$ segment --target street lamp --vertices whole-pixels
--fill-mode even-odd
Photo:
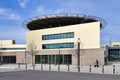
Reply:
[[[26,59],[26,55],[27,51],[25,49],[25,57],[24,55],[25,59],[25,63],[27,63]]]
[[[58,64],[58,71],[60,71],[60,47],[59,49],[59,57],[58,61],[59,59]]]
[[[59,50],[59,58],[58,67],[58,71],[60,71],[60,49],[64,47],[60,47]]]
[[[78,55],[77,62],[78,62],[77,64],[78,70],[79,73],[80,71],[80,38],[78,38],[78,50],[77,57]]]

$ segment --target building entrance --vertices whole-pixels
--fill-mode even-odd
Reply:
[[[35,58],[35,63],[38,64],[72,64],[72,55],[70,54],[66,55],[36,55]]]

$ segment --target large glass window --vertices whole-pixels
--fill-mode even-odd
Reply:
[[[11,63],[16,63],[16,56],[3,56],[3,63],[8,63],[6,64]],[[0,58],[0,60],[1,60],[1,59]]]
[[[0,48],[0,50],[25,50],[27,48]]]
[[[39,55],[35,55],[35,63],[37,64],[41,63],[41,56]]]
[[[72,64],[72,55],[64,55],[64,64]]]
[[[43,63],[41,64],[72,64],[72,55],[70,54],[65,54],[67,55],[59,54],[61,55],[57,54],[55,55],[36,55],[35,58],[35,63],[39,64]]]
[[[56,39],[69,38],[74,38],[74,32],[68,32],[70,33],[66,33],[56,34],[44,35],[42,36],[42,40],[47,40]]]
[[[56,62],[55,59],[56,61],[56,56],[55,55],[51,55],[51,64],[56,64]]]
[[[49,63],[48,60],[48,56],[46,55],[42,55],[42,63],[44,64],[48,64]]]
[[[42,49],[51,49],[64,48],[74,48],[74,43],[72,42],[68,43],[62,43],[50,44],[44,44],[42,45]]]
[[[111,61],[119,61],[120,59],[120,49],[109,49],[108,53],[109,51],[108,60]]]

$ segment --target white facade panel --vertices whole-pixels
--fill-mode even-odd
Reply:
[[[36,45],[37,43],[38,50],[42,50],[42,44],[48,44],[61,43],[74,42],[75,50],[77,47],[77,42],[78,38],[80,38],[81,48],[82,49],[98,48],[100,48],[100,22],[94,22],[90,23],[80,24],[74,25],[64,26],[53,28],[42,29],[38,30],[28,31],[27,34],[27,45],[33,41],[35,42]],[[60,39],[46,40],[42,40],[42,35],[56,34],[63,33],[67,33],[70,32],[74,32],[74,38],[68,38]]]

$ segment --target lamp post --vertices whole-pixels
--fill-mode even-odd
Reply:
[[[78,70],[79,73],[80,71],[80,38],[78,38],[78,50],[77,57],[78,55],[77,62],[78,62],[77,64]]]
[[[25,49],[25,55],[24,59],[25,57],[24,62],[26,65],[26,71],[27,69],[27,64],[26,55],[27,51]]]
[[[60,49],[64,47],[60,47],[59,50],[59,58],[58,67],[58,71],[60,71]]]
[[[25,57],[25,63],[27,63],[26,59],[26,55],[27,51],[25,49],[25,54],[24,59]]]
[[[59,58],[58,67],[58,71],[60,71],[60,47],[59,49]]]

